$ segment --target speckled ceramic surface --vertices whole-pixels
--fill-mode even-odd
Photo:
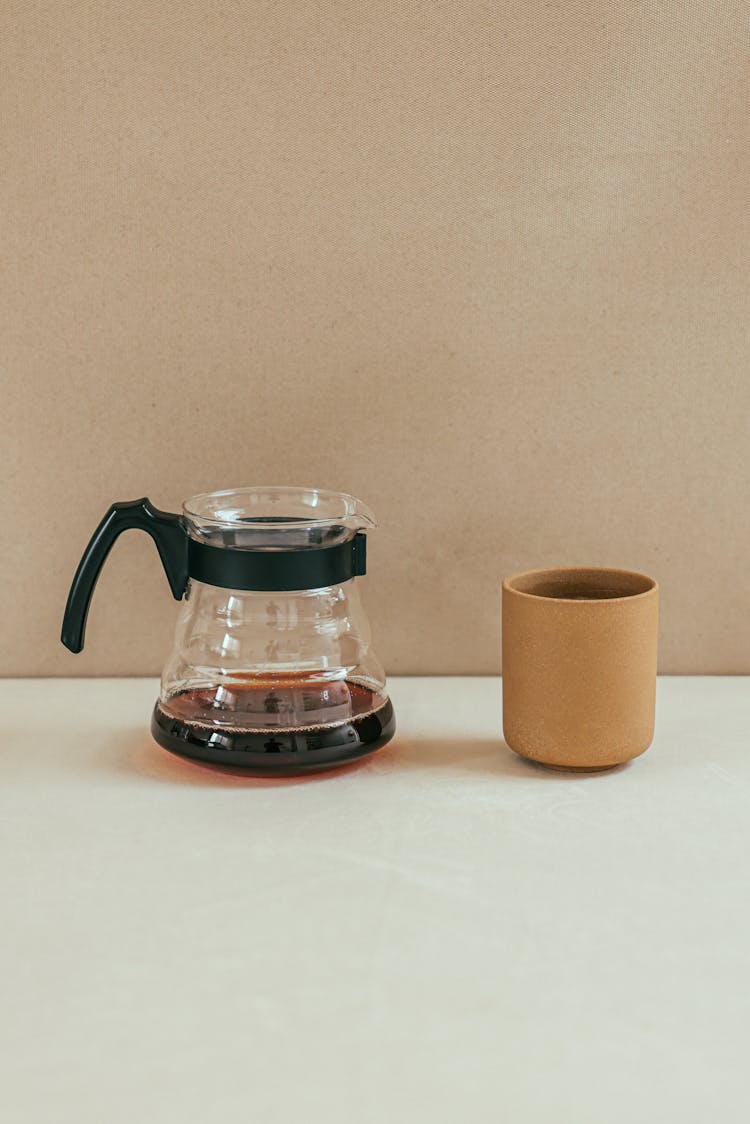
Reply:
[[[593,770],[610,768],[642,754],[652,742],[654,724],[658,621],[658,585],[651,577],[627,570],[578,567],[530,571],[507,577],[503,583],[503,725],[506,742],[518,754],[556,769]]]

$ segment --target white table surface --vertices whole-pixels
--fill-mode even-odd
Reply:
[[[490,679],[402,679],[390,683],[399,723],[397,739],[368,762],[328,776],[279,782],[229,777],[174,758],[151,742],[146,729],[157,685],[149,680],[2,681],[2,858],[0,1099],[7,1124],[202,1124],[227,1121],[341,1124],[508,1122],[733,1124],[750,1120],[750,681],[741,677],[662,680],[655,743],[647,755],[617,772],[582,777],[548,772],[515,758],[501,742],[499,681]]]

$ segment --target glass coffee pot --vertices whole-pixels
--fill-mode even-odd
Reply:
[[[337,766],[371,753],[389,742],[395,730],[393,709],[385,689],[385,674],[371,646],[369,625],[361,605],[356,580],[366,569],[366,531],[376,525],[369,509],[350,495],[320,490],[250,487],[195,496],[184,504],[182,515],[159,511],[146,498],[112,505],[92,536],[73,579],[63,620],[62,643],[74,653],[82,650],[89,602],[102,565],[120,532],[130,528],[145,530],[154,540],[174,597],[183,603],[151,722],[151,734],[161,746],[184,757],[267,775],[313,771]]]

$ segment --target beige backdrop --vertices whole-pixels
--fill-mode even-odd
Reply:
[[[662,666],[664,671],[750,672],[749,149],[748,15],[745,2],[450,2],[259,2],[255,0],[4,0],[0,13],[2,50],[3,318],[2,672],[11,674],[152,673],[166,655],[176,611],[150,539],[133,534],[114,551],[93,602],[86,653],[73,658],[57,642],[67,586],[86,538],[111,500],[148,495],[167,509],[192,492],[247,483],[308,483],[351,491],[372,503],[383,525],[372,537],[367,596],[380,650],[390,672],[496,672],[499,664],[499,579],[504,572],[551,563],[597,562],[645,569],[663,583]]]

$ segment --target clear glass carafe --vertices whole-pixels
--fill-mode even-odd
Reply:
[[[137,524],[154,536],[175,595],[183,598],[172,651],[164,669],[151,727],[154,738],[163,746],[184,756],[264,773],[297,772],[340,764],[372,752],[393,737],[394,720],[381,665],[372,648],[370,626],[362,607],[356,575],[364,572],[364,532],[376,525],[370,510],[348,494],[287,488],[247,488],[195,496],[186,502],[180,517],[157,511],[144,500],[113,507],[135,509],[151,518]],[[186,540],[186,574],[182,581],[180,545],[161,540],[160,522],[171,535],[176,519]]]

